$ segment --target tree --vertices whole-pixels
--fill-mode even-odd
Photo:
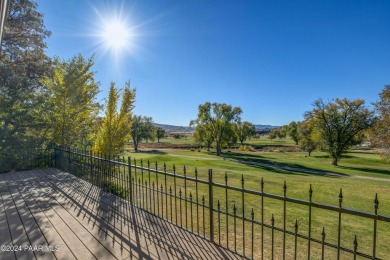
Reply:
[[[279,139],[286,138],[288,131],[288,127],[289,126],[285,125],[283,126],[279,129],[276,130],[276,134]]]
[[[44,119],[49,113],[45,106],[45,101],[47,97],[47,92],[40,83],[40,79],[50,72],[50,59],[45,53],[46,46],[45,42],[46,38],[50,36],[50,31],[46,30],[43,21],[43,15],[36,11],[36,4],[28,0],[15,0],[10,2],[9,13],[5,22],[4,35],[2,43],[0,63],[0,161],[4,160],[10,165],[15,158],[28,147],[39,146],[43,143],[45,133],[48,127]]]
[[[271,130],[268,135],[268,138],[272,141],[274,138],[275,140],[278,134],[277,132],[279,131],[275,129],[273,130]]]
[[[134,148],[135,152],[138,152],[138,148],[139,144],[142,140],[153,140],[154,138],[154,133],[155,129],[154,127],[152,118],[144,116],[145,117],[134,115],[132,119],[133,123],[130,134],[133,141]]]
[[[125,144],[128,140],[132,124],[132,111],[134,107],[134,102],[136,93],[135,89],[130,89],[130,82],[126,82],[122,97],[122,101],[120,111],[117,110],[120,93],[115,87],[115,83],[111,83],[110,88],[109,95],[106,106],[105,117],[103,118],[103,122],[98,131],[96,141],[94,147],[94,151],[99,152],[113,156],[118,155],[123,149]]]
[[[207,128],[202,125],[196,125],[195,128],[194,135],[195,143],[201,146],[205,146],[207,147],[207,151],[210,151],[212,143],[213,143],[213,137],[210,132],[206,130]],[[194,126],[192,125],[190,124],[190,126]]]
[[[156,135],[158,142],[159,143],[160,143],[160,139],[165,137],[165,133],[166,133],[164,129],[160,127],[159,126],[156,130]]]
[[[49,122],[51,123],[50,138],[55,145],[68,146],[66,147],[77,146],[87,148],[92,146],[91,134],[93,131],[93,126],[100,108],[99,104],[96,100],[96,96],[99,91],[99,82],[95,82],[94,77],[94,72],[90,71],[94,64],[93,57],[86,60],[83,56],[79,55],[66,61],[55,58],[53,63],[54,69],[51,77],[46,76],[42,81],[43,85],[48,88],[49,94],[47,102],[50,106],[50,111]]]
[[[343,99],[336,99],[332,102],[326,103],[320,99],[315,101],[313,110],[305,113],[305,119],[313,122],[314,126],[319,133],[325,149],[332,159],[332,165],[337,166],[340,158],[354,142],[354,138],[365,129],[366,129],[373,123],[373,113],[364,107],[364,101],[360,99],[351,101],[345,98]]]
[[[236,124],[235,125],[235,130],[237,137],[241,144],[242,145],[248,139],[249,139],[257,134],[256,133],[255,125],[249,122],[245,121],[243,122],[239,122]]]
[[[316,132],[314,131],[314,127],[312,123],[308,120],[297,124],[297,129],[298,137],[300,141],[300,145],[301,149],[307,152],[308,152],[308,156],[311,156],[311,154],[317,147],[318,140],[318,136],[316,136]]]
[[[233,107],[229,105],[222,103],[214,103],[206,102],[205,104],[199,105],[198,110],[198,118],[193,122],[196,122],[196,125],[202,125],[205,131],[209,133],[212,136],[213,140],[216,144],[216,152],[217,156],[221,156],[222,145],[224,141],[230,139],[229,135],[234,124],[240,120],[240,116],[242,112],[241,108],[237,107]]]
[[[286,126],[283,127],[279,129],[274,129],[269,132],[268,137],[268,138],[272,140],[277,138],[282,139],[282,138],[286,138],[287,130]]]
[[[380,148],[380,155],[384,158],[389,162],[390,160],[390,85],[386,85],[382,91],[379,95],[380,96],[380,100],[374,104],[377,115],[377,119],[372,129],[373,134],[374,138],[373,139],[374,145]]]
[[[298,144],[299,139],[298,126],[299,122],[292,121],[287,127],[287,133],[295,143],[297,146]]]

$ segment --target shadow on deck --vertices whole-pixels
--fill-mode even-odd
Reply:
[[[0,259],[129,259],[241,259],[241,257],[170,223],[130,205],[127,201],[110,194],[87,182],[72,175],[56,169],[40,169],[30,171],[0,174],[0,245],[4,245],[0,251]]]

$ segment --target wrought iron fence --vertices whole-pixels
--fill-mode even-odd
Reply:
[[[36,168],[51,167],[53,164],[53,156],[54,150],[50,148],[38,148],[24,147],[22,148],[18,147],[18,149],[9,150],[7,151],[3,151],[0,155],[0,173],[5,172],[27,170]]]
[[[169,173],[165,164],[161,165],[119,157],[112,158],[108,156],[79,150],[62,149],[56,148],[54,152],[54,166],[80,177],[114,194],[126,199],[131,204],[192,232],[230,250],[237,252],[246,258],[261,259],[298,259],[307,258],[334,259],[347,258],[380,259],[390,255],[390,217],[379,214],[379,202],[377,194],[373,201],[373,213],[352,210],[343,207],[343,194],[341,188],[338,198],[338,206],[317,203],[313,201],[313,190],[311,186],[308,192],[308,200],[301,200],[287,196],[287,184],[283,185],[283,195],[272,194],[264,191],[265,184],[262,178],[259,184],[259,190],[246,188],[244,176],[241,177],[240,186],[229,185],[228,175],[223,176],[223,182],[217,182],[214,178],[212,170],[208,170],[207,175],[198,173],[196,167],[191,175],[184,166],[180,171],[174,165]]]

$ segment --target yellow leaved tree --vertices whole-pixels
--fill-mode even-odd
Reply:
[[[115,88],[115,83],[111,82],[108,100],[106,106],[105,116],[101,125],[98,131],[94,147],[95,152],[113,156],[118,155],[123,150],[127,140],[129,139],[130,131],[132,123],[132,111],[134,107],[134,102],[136,93],[135,89],[130,89],[130,82],[126,82],[124,90],[123,90],[121,106],[118,112],[118,104],[121,94],[119,90]]]

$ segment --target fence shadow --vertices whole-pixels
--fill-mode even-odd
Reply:
[[[242,259],[237,255],[226,251],[204,239],[188,232],[160,218],[137,207],[132,205],[127,201],[105,191],[90,183],[75,176],[61,172],[48,170],[44,173],[59,193],[64,197],[73,208],[78,208],[74,212],[78,218],[88,219],[93,222],[93,226],[97,226],[100,229],[98,234],[101,241],[117,241],[120,245],[122,251],[140,259],[168,259],[172,258],[185,259],[193,259],[195,254],[198,258],[205,259],[226,258],[233,259]]]

